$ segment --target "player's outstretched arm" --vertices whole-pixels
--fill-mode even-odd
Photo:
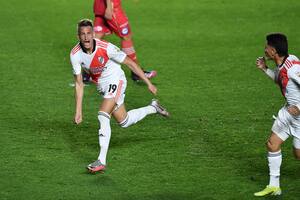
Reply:
[[[147,84],[149,91],[155,95],[156,95],[157,91],[157,89],[145,75],[142,69],[131,59],[127,56],[126,56],[125,60],[123,61],[123,65],[124,64],[130,68],[130,70],[139,76],[141,80],[142,80]]]
[[[75,110],[74,123],[78,124],[82,122],[82,102],[83,98],[84,86],[81,73],[78,75],[74,75],[75,83]]]

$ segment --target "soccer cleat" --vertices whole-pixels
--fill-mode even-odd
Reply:
[[[264,196],[269,194],[272,195],[281,195],[282,192],[281,191],[280,187],[276,187],[267,185],[265,189],[261,191],[254,193],[254,196]]]
[[[162,107],[157,99],[152,99],[152,101],[150,105],[154,107],[156,109],[157,113],[165,117],[169,117],[170,114],[167,111],[164,107]]]
[[[89,171],[89,172],[93,173],[100,172],[104,172],[104,171],[106,167],[106,166],[101,163],[100,160],[97,160],[87,166],[87,168]]]
[[[157,74],[158,73],[154,70],[146,71],[144,69],[144,72],[145,76],[149,79],[154,78]],[[136,75],[136,74],[132,72],[131,75],[132,80],[135,81],[139,81],[140,79],[140,77]]]

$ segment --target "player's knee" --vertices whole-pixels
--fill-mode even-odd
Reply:
[[[130,123],[129,122],[129,117],[127,114],[126,118],[119,123],[120,127],[125,128],[129,127]]]
[[[294,156],[296,160],[300,160],[300,155],[295,154]]]
[[[300,160],[300,149],[295,149],[294,147],[294,155],[295,159]]]
[[[274,152],[275,152],[279,150],[280,148],[281,147],[273,143],[269,140],[268,140],[266,144],[267,149],[269,150],[267,151]]]
[[[100,124],[99,135],[102,128],[103,127],[107,126],[108,125],[109,127],[110,119],[110,115],[108,113],[101,111],[99,111],[98,114],[98,120]]]

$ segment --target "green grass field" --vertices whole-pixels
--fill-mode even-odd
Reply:
[[[277,113],[284,101],[277,86],[255,67],[256,57],[263,55],[265,35],[270,32],[284,32],[288,35],[290,53],[300,56],[299,13],[300,2],[295,0],[249,0],[245,1],[233,0],[173,0],[123,0],[123,6],[127,13],[134,33],[135,45],[141,65],[146,68],[155,69],[160,73],[153,81],[159,90],[157,98],[168,108],[172,115],[169,120],[158,116],[150,116],[138,124],[127,129],[121,129],[113,120],[112,125],[112,135],[108,159],[108,168],[105,174],[90,175],[86,171],[84,167],[98,156],[98,133],[97,110],[101,99],[93,86],[86,87],[84,103],[84,121],[79,127],[72,123],[74,111],[74,90],[69,85],[73,80],[69,58],[70,49],[76,44],[76,22],[82,18],[92,18],[92,0],[87,1],[53,0],[48,1],[26,0],[0,1],[1,46],[0,53],[1,90],[0,99],[0,200],[24,199],[29,200],[57,199],[154,200],[167,200],[202,199],[206,200],[241,199],[255,199],[253,193],[268,185],[268,170],[264,143],[268,137],[273,120],[272,115]],[[283,194],[280,198],[264,198],[266,199],[300,199],[300,162],[293,159],[291,138],[283,145],[283,158],[281,182]],[[136,84],[129,80],[126,96],[127,109],[131,109],[148,104],[153,97],[143,84]],[[119,45],[118,38],[113,36],[106,39]]]

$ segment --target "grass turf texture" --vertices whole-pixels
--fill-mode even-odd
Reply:
[[[98,156],[97,111],[100,98],[92,86],[86,87],[84,103],[84,122],[77,127],[72,123],[74,108],[73,89],[67,85],[73,80],[69,60],[69,52],[76,42],[76,22],[81,18],[87,17],[92,18],[92,1],[71,1],[61,0],[43,1],[31,0],[25,1],[13,0],[0,2],[1,41],[0,58],[1,74],[0,85],[1,89],[0,98],[1,107],[0,124],[0,199],[137,199],[254,199],[253,193],[263,188],[268,182],[268,171],[264,144],[272,124],[272,114],[276,114],[284,101],[277,87],[263,74],[254,68],[255,59],[263,54],[266,33],[279,31],[287,34],[290,42],[290,52],[300,56],[299,27],[294,23],[300,20],[298,13],[300,2],[292,0],[283,1],[255,0],[241,2],[237,0],[224,1],[218,0],[210,1],[202,0],[178,1],[156,0],[126,0],[123,4],[131,23],[136,48],[140,62],[146,68],[158,70],[158,77],[153,80],[159,90],[158,97],[171,113],[172,117],[167,120],[157,116],[150,116],[138,124],[127,129],[122,129],[112,121],[112,135],[108,159],[108,169],[105,174],[89,175],[84,167]],[[299,188],[300,182],[299,163],[293,159],[291,152],[291,139],[283,147],[283,158],[281,182],[284,199],[298,199],[300,195]],[[139,107],[149,103],[152,97],[143,84],[135,84],[129,80],[126,99],[128,109]],[[120,43],[115,36],[106,38],[116,44]]]

